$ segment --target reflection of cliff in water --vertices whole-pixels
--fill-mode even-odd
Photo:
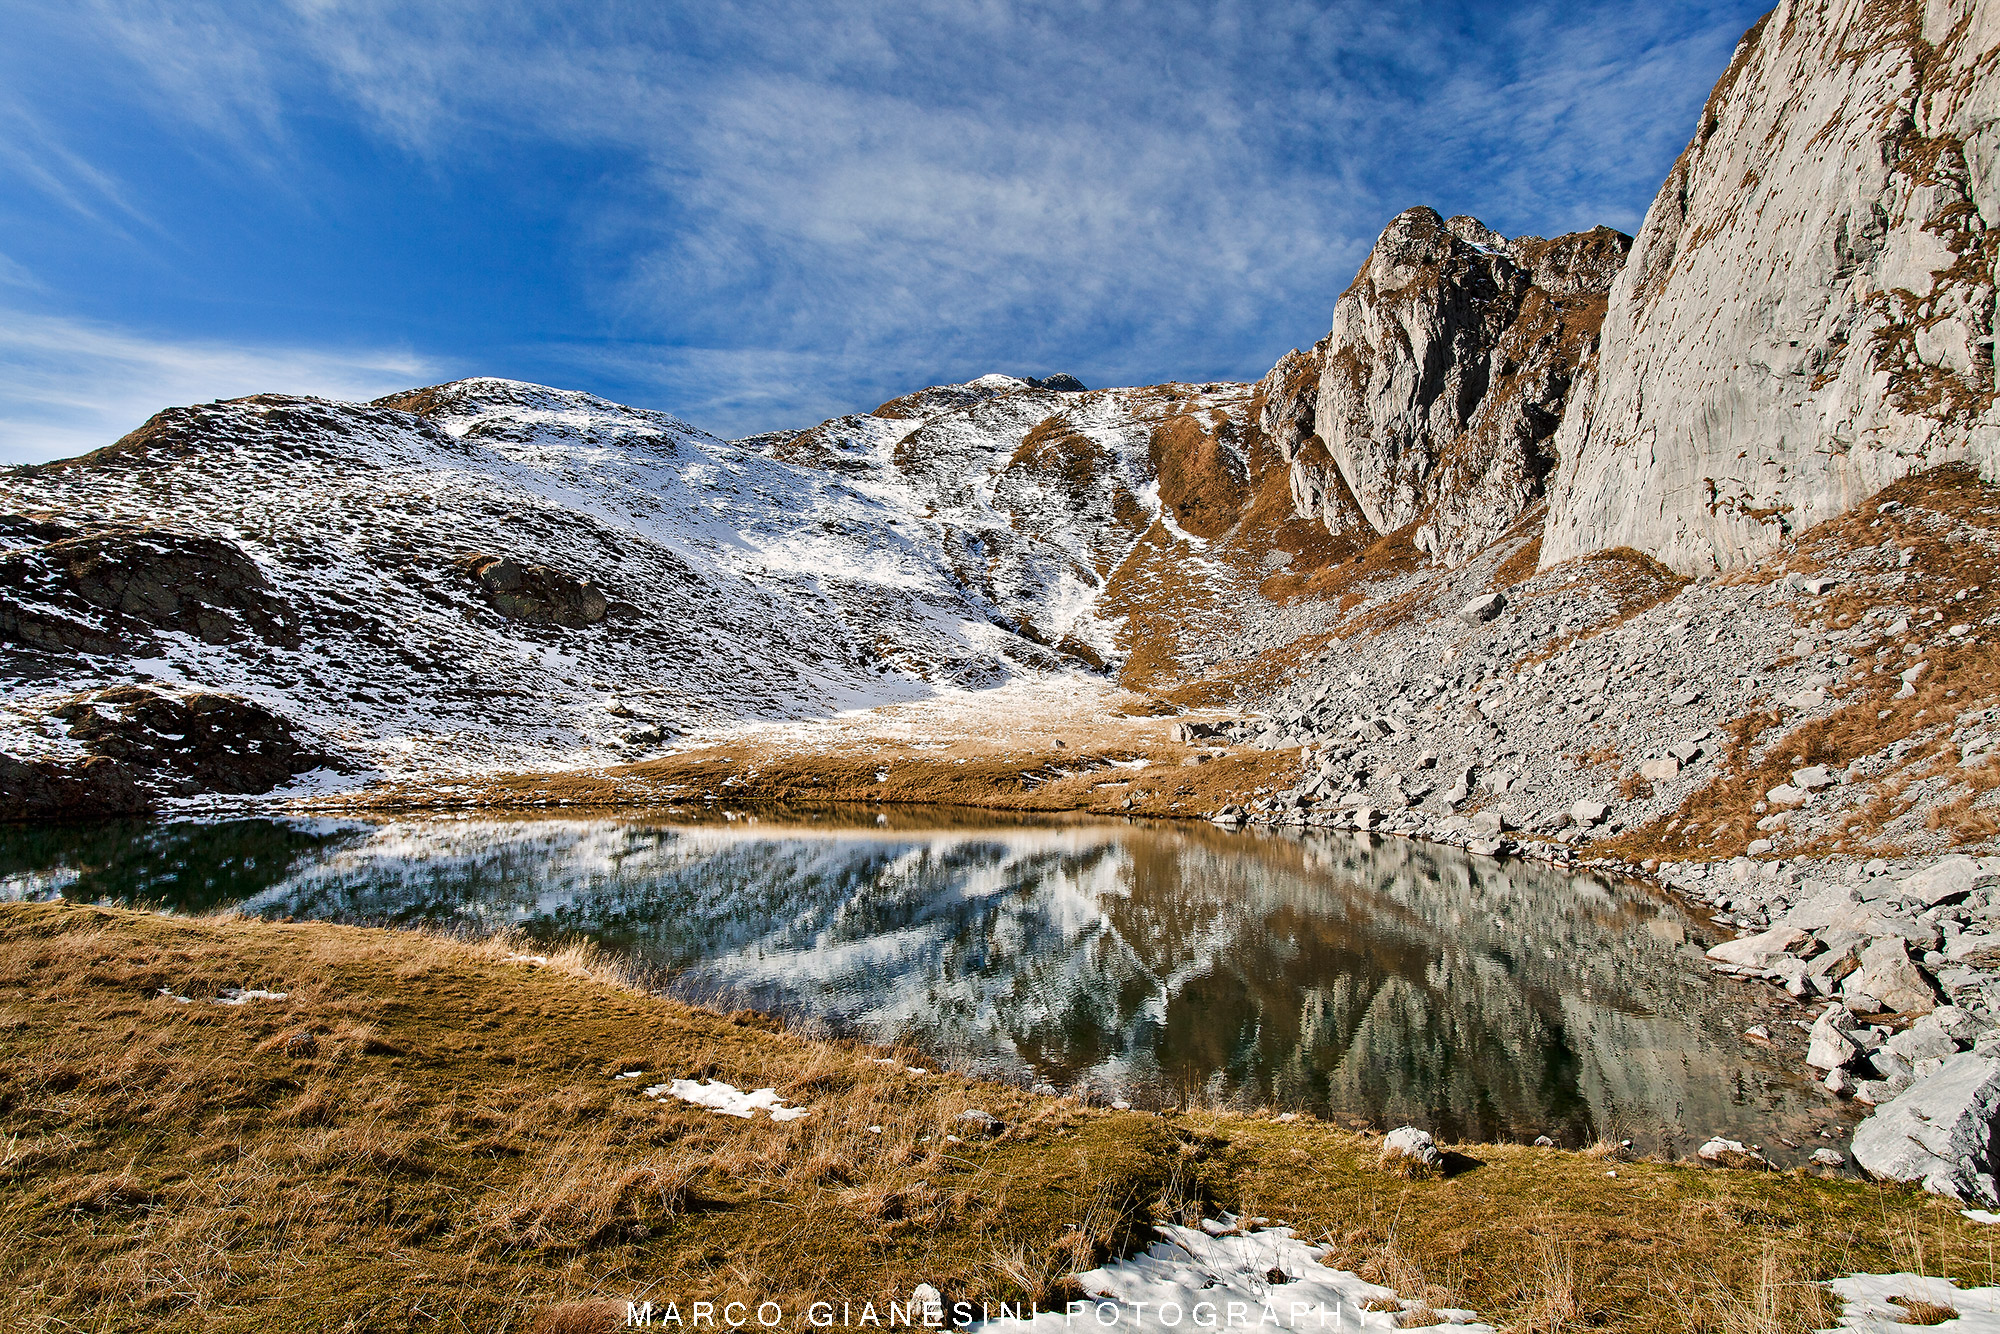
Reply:
[[[1628,1136],[1650,1142],[1793,1124],[1815,1105],[1806,1083],[1738,1040],[1675,910],[1647,894],[1522,863],[1499,863],[1411,842],[1336,835],[1227,834],[1209,828],[1023,824],[946,831],[749,825],[672,827],[602,821],[435,822],[278,834],[268,821],[216,826],[215,858],[230,860],[225,842],[262,839],[269,877],[227,876],[247,910],[365,921],[519,924],[541,938],[583,933],[672,969],[687,992],[826,1017],[881,1039],[902,1035],[1008,1073],[1161,1099],[1186,1095],[1301,1106],[1391,1123],[1410,1120],[1461,1138]],[[0,864],[48,861],[39,847]],[[118,881],[98,848],[96,875]],[[81,876],[65,892],[96,896]]]

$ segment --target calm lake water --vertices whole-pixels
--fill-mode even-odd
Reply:
[[[682,993],[810,1017],[879,1042],[900,1039],[984,1073],[1157,1105],[1193,1098],[1295,1108],[1380,1127],[1411,1122],[1459,1140],[1631,1138],[1643,1148],[1686,1152],[1714,1132],[1765,1145],[1781,1161],[1799,1161],[1841,1117],[1792,1065],[1739,1036],[1751,1019],[1707,973],[1683,911],[1640,887],[1369,835],[1219,831],[1213,827],[999,820],[983,814],[779,812],[692,824],[643,819],[250,820],[0,831],[0,897],[151,903],[186,912],[221,910],[356,922],[516,927],[544,941],[583,935],[665,970]]]

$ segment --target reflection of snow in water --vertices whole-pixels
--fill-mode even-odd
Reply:
[[[524,926],[541,938],[581,932],[672,971],[684,992],[824,1017],[878,1038],[905,1036],[1001,1073],[1158,1099],[1194,1092],[1421,1124],[1463,1137],[1627,1135],[1654,1143],[1721,1132],[1768,1141],[1819,1107],[1808,1088],[1769,1054],[1742,1048],[1675,910],[1651,896],[1601,881],[1400,840],[1226,833],[1209,829],[1076,824],[912,831],[877,826],[750,823],[680,827],[598,820],[417,821],[347,826],[274,861],[240,905],[247,911],[360,920]],[[94,893],[87,875],[67,892]]]

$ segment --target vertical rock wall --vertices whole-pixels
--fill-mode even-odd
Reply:
[[[1992,0],[1934,0],[1928,3],[1787,0],[1747,34],[1651,209],[1611,294],[1592,384],[1577,393],[1552,446],[1563,463],[1551,490],[1544,565],[1608,547],[1633,546],[1684,572],[1741,565],[1770,549],[1788,532],[1833,516],[1911,470],[1970,456],[1991,477],[2000,454],[1993,357],[1996,260],[2000,260],[2000,4]]]

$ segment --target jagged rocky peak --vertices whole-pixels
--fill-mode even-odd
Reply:
[[[1295,510],[1337,533],[1363,526],[1383,534],[1416,524],[1417,545],[1453,565],[1482,549],[1536,502],[1556,459],[1549,447],[1577,369],[1593,350],[1607,290],[1623,262],[1631,238],[1605,227],[1549,239],[1529,235],[1509,240],[1468,215],[1444,219],[1434,209],[1416,206],[1391,221],[1335,310],[1332,329],[1311,351],[1288,353],[1259,386],[1260,426],[1289,464]]]
[[[1607,547],[1635,547],[1684,572],[1740,566],[1915,469],[1969,457],[1990,477],[2000,465],[1993,354],[1996,264],[2000,263],[2000,6],[1990,0],[1832,5],[1786,0],[1745,36],[1649,212],[1610,298],[1592,387],[1575,395],[1556,444],[1564,465],[1552,492],[1542,558],[1548,564]]]

